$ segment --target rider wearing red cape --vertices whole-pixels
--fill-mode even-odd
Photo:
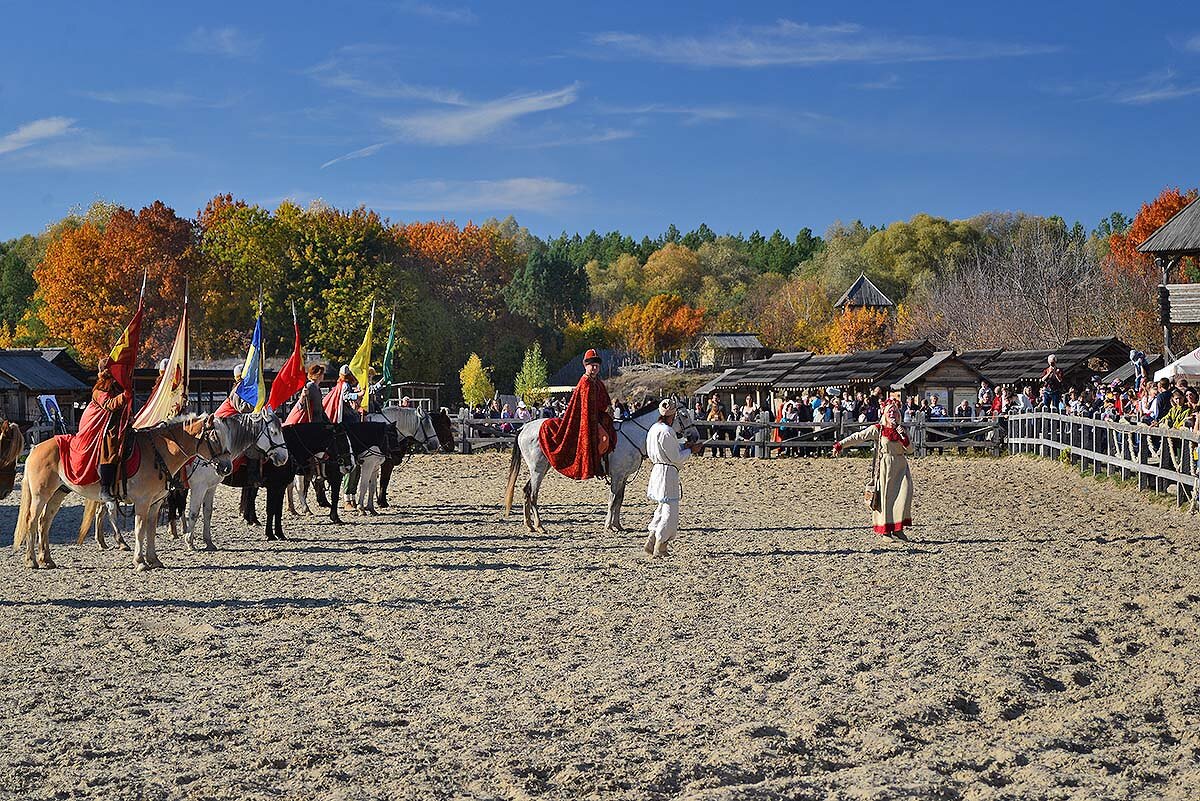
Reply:
[[[605,475],[603,458],[615,447],[616,437],[609,394],[599,375],[600,358],[594,349],[588,349],[584,357],[585,373],[578,382],[562,417],[545,420],[539,432],[540,447],[552,466],[567,477],[579,480]]]

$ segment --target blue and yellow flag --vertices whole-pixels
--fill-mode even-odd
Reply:
[[[268,397],[267,393],[263,368],[261,316],[258,316],[243,370],[243,376],[237,387],[236,393],[238,397],[249,405],[253,406],[255,412],[260,411],[265,405]]]

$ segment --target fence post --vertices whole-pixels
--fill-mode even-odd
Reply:
[[[470,413],[468,409],[464,408],[459,410],[459,450],[460,454],[470,454],[471,450],[470,437],[471,429],[468,421]]]
[[[771,436],[770,417],[768,412],[762,411],[758,414],[757,421],[762,424],[756,433],[756,443],[757,457],[760,459],[769,459],[769,444]]]

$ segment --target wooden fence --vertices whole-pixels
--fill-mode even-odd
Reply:
[[[733,422],[697,421],[696,426],[703,437],[709,452],[724,456],[766,458],[828,454],[835,442],[868,424],[843,419],[831,422],[791,423],[770,422],[764,412],[756,422]],[[1003,423],[991,420],[945,419],[935,421],[921,419],[906,423],[917,457],[933,452],[962,452],[968,449],[980,449],[997,456],[1003,448]],[[459,452],[466,453],[493,448],[507,448],[514,440],[523,422],[513,419],[497,419],[460,416],[456,433]],[[781,441],[774,441],[775,430],[780,430]]]
[[[1078,466],[1081,472],[1120,478],[1128,481],[1137,480],[1139,489],[1173,496],[1178,506],[1189,504],[1193,512],[1197,504],[1197,448],[1200,436],[1188,430],[1152,427],[1122,422],[1111,422],[1050,412],[1027,412],[1008,416],[1006,442],[1009,452],[1034,454],[1061,460]]]

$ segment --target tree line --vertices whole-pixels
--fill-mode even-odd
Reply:
[[[537,238],[515,220],[393,222],[370,210],[284,203],[272,210],[219,194],[191,219],[156,201],[137,211],[101,201],[52,224],[44,231],[0,243],[0,346],[64,345],[87,361],[104,352],[133,312],[144,272],[151,306],[144,330],[146,363],[167,350],[187,293],[197,356],[219,358],[244,353],[261,291],[268,354],[289,350],[293,302],[306,347],[344,361],[360,343],[370,302],[397,317],[396,375],[459,386],[459,371],[474,353],[502,391],[512,389],[531,343],[537,343],[551,371],[586,347],[609,346],[652,357],[663,350],[689,346],[701,330],[754,331],[770,349],[833,352],[878,347],[895,338],[928,338],[948,347],[1048,347],[1072,336],[1117,335],[1140,347],[1157,347],[1156,270],[1135,247],[1197,193],[1166,190],[1131,217],[1117,211],[1090,229],[1062,219],[1002,211],[954,221],[922,213],[880,228],[857,222],[833,225],[822,237],[803,227],[795,234],[718,234],[705,224],[685,233],[673,226],[654,239],[616,231]],[[834,301],[863,272],[898,304],[894,311],[834,309]],[[1186,262],[1181,280],[1200,278],[1194,262]]]

